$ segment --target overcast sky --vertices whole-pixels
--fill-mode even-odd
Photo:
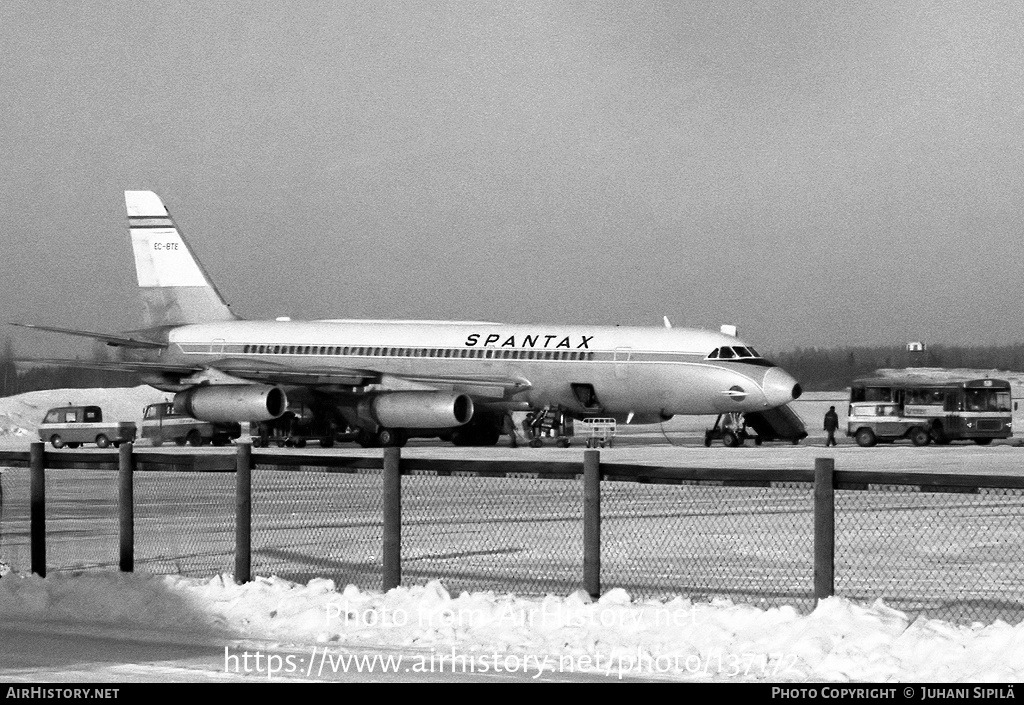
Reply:
[[[738,325],[741,337],[763,351],[890,343],[1000,344],[1024,341],[1024,242],[1024,5],[1018,2],[631,1],[605,2],[47,2],[7,0],[0,5],[0,292],[4,319],[116,332],[141,325],[122,191],[148,188],[159,194],[235,311],[246,318],[405,318],[656,325],[667,315],[676,326]],[[63,339],[4,326],[20,353]]]

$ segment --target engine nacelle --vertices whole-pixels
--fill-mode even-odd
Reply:
[[[445,428],[464,425],[472,418],[474,411],[472,399],[468,395],[451,392],[408,391],[410,392],[385,392],[374,395],[360,402],[358,406],[359,415],[371,418],[382,427],[395,428]]]
[[[285,392],[277,386],[253,385],[209,385],[196,387],[174,395],[173,406],[175,411],[201,420],[213,422],[234,422],[265,421],[280,417],[288,407]]]

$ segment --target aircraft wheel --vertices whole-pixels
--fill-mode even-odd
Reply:
[[[743,444],[742,440],[734,433],[728,430],[723,436],[723,445],[726,447],[738,447]]]
[[[319,441],[320,447],[325,448],[330,448],[334,446],[335,442],[334,438],[328,437],[322,437]]]
[[[975,438],[974,441],[977,445],[981,445],[983,446],[991,444],[992,440],[991,438]]]
[[[186,444],[186,440],[184,437],[180,437],[174,439],[175,444],[179,446],[183,446]]]
[[[530,447],[535,448],[540,448],[543,444],[541,438],[534,438],[529,441]]]
[[[855,435],[855,439],[858,445],[862,447],[873,447],[877,442],[876,436],[870,428],[862,428],[857,431]]]
[[[377,432],[377,440],[379,445],[383,447],[400,447],[404,445],[404,435],[400,429],[382,428]]]
[[[96,437],[95,441],[96,445],[100,448],[105,448],[109,447],[110,443],[109,438],[105,435],[101,434]]]
[[[202,445],[203,440],[201,434],[196,430],[192,430],[187,434],[185,438],[185,442],[189,445],[193,447],[197,447]]]
[[[303,448],[306,447],[307,441],[305,438],[300,438],[295,440],[295,447],[299,448]]]
[[[50,441],[52,445],[55,449],[60,449],[65,447],[65,443],[61,437],[55,434],[56,435],[51,436]]]
[[[563,437],[557,438],[555,443],[556,447],[567,448],[570,446],[570,439]]]
[[[364,448],[369,448],[378,447],[379,443],[376,435],[364,429],[359,429],[357,436],[357,443]]]

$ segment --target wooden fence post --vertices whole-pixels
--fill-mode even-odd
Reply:
[[[119,448],[118,499],[119,529],[119,567],[122,572],[134,572],[134,508],[133,475],[135,466],[132,443],[122,443]]]
[[[834,476],[835,464],[833,458],[816,458],[815,463],[814,504],[814,596],[816,601],[834,595],[834,566],[835,544]]]
[[[236,449],[236,488],[235,575],[235,582],[239,584],[251,581],[251,486],[252,448],[251,443],[238,442]]]
[[[44,470],[45,464],[44,443],[35,441],[30,444],[30,556],[31,572],[45,578],[46,572],[45,489],[45,477]]]
[[[584,589],[593,598],[600,598],[601,544],[600,476],[600,452],[595,449],[584,450],[583,470],[584,492],[583,520],[584,524]]]
[[[382,579],[384,592],[401,585],[401,456],[399,447],[385,447],[383,451],[383,516]]]

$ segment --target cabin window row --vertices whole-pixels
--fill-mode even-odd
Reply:
[[[351,356],[372,356],[426,358],[465,358],[515,360],[561,360],[588,361],[594,359],[594,353],[589,351],[539,350],[506,350],[486,348],[432,348],[428,349],[397,347],[270,345],[247,344],[242,347],[245,354],[273,354]]]

